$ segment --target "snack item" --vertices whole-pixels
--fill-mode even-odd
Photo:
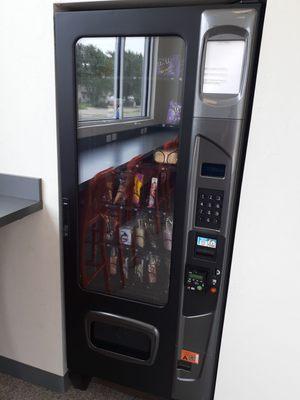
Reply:
[[[160,149],[162,150],[157,150],[154,154],[154,158],[155,162],[162,164],[169,164],[176,165],[178,160],[178,153],[177,149]]]
[[[145,242],[145,233],[144,222],[142,218],[139,218],[137,221],[137,225],[135,231],[135,238],[137,246],[141,248],[144,248]]]
[[[118,249],[116,247],[112,247],[111,249],[110,256],[110,273],[111,275],[115,275],[117,274],[118,258]]]
[[[130,173],[126,173],[124,172],[120,174],[119,183],[119,185],[116,196],[114,200],[114,204],[117,204],[124,205],[126,202],[128,194],[128,190],[130,183],[131,177]]]
[[[157,276],[158,262],[158,258],[155,256],[151,254],[150,253],[149,259],[147,264],[148,280],[150,284],[153,284],[157,282]]]
[[[118,223],[116,218],[112,215],[105,214],[101,214],[102,217],[104,221],[105,230],[104,235],[104,240],[107,241],[112,241],[114,240],[115,232],[117,228]]]
[[[139,173],[136,173],[134,177],[134,181],[133,196],[132,201],[135,206],[139,206],[141,198],[141,190],[143,185],[144,175]]]
[[[147,243],[152,249],[156,249],[158,244],[157,241],[158,240],[156,226],[156,222],[154,217],[151,212],[151,214],[149,214],[145,222],[145,229],[147,236]]]
[[[120,243],[125,244],[128,246],[131,246],[132,242],[132,236],[133,230],[131,226],[129,225],[125,225],[120,227]]]
[[[135,274],[137,281],[142,282],[143,282],[144,272],[144,265],[145,263],[143,258],[141,257],[137,257],[135,265]]]
[[[147,207],[150,208],[154,208],[155,206],[157,191],[158,182],[158,178],[156,177],[152,177],[151,182],[150,191],[148,200],[148,204]]]
[[[113,179],[111,178],[105,182],[105,191],[102,197],[102,201],[106,202],[107,203],[111,203],[113,199]]]
[[[181,104],[175,101],[171,100],[169,104],[167,116],[167,124],[172,125],[177,125],[180,123],[181,117],[181,112],[182,108]]]
[[[163,229],[163,240],[164,248],[169,251],[171,251],[172,245],[172,239],[173,225],[173,221],[171,217],[169,216],[168,216],[165,221],[165,225]]]
[[[159,77],[164,78],[164,77],[173,79],[177,79],[180,77],[181,67],[181,59],[178,53],[173,55],[159,58],[157,64],[157,73]]]
[[[129,257],[125,257],[123,265],[123,271],[125,279],[127,280],[129,275],[129,269],[130,259]]]
[[[165,168],[163,168],[161,172],[159,178],[160,176],[160,182],[162,186],[165,186],[167,184],[167,180],[168,176],[167,172]]]

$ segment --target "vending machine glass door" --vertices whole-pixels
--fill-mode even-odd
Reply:
[[[174,195],[176,179],[181,118],[185,62],[185,44],[182,38],[175,36],[116,36],[112,37],[82,37],[75,43],[77,108],[77,139],[79,218],[79,284],[85,290],[164,306],[168,300],[174,216]]]

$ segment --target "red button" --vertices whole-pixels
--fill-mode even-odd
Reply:
[[[216,294],[217,292],[217,288],[213,287],[212,288],[211,286],[210,291],[212,294]]]

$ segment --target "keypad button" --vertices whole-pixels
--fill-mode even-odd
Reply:
[[[223,192],[218,190],[204,189],[198,189],[198,199],[196,215],[196,226],[209,228],[214,229],[219,229],[221,222],[221,217],[223,198]]]

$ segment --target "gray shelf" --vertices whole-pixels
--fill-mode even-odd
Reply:
[[[0,227],[6,225],[42,209],[41,183],[41,179],[2,174],[0,174]]]

